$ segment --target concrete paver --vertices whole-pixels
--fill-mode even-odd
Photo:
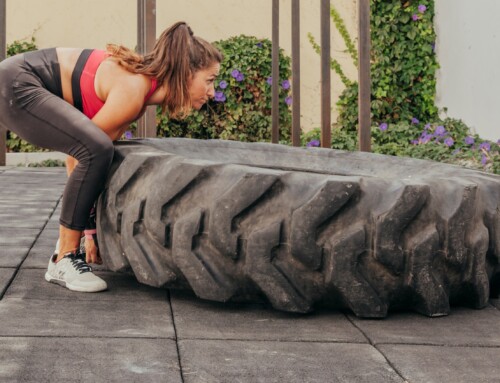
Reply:
[[[27,255],[30,249],[31,245],[19,245],[17,244],[13,246],[4,246],[0,245],[0,267],[11,267],[15,268],[19,267]]]
[[[422,345],[381,345],[379,348],[409,383],[467,383],[476,382],[487,383],[500,382],[498,363],[500,359],[500,348],[474,347],[437,347]]]
[[[481,310],[476,310],[461,308],[453,308],[451,315],[437,318],[428,318],[418,314],[408,313],[394,313],[384,320],[367,320],[352,318],[354,322],[374,344],[382,344],[387,343],[396,344],[400,343],[413,344],[425,344],[459,346],[495,346],[500,347],[500,332],[491,330],[500,327],[500,311],[489,306]]]
[[[159,382],[182,383],[179,368],[175,341],[162,339],[110,339],[88,338],[56,338],[3,337],[0,343],[0,382],[31,382],[35,383],[54,382]]]
[[[322,383],[331,382],[354,382],[379,383],[400,382],[404,381],[389,365],[385,359],[376,349],[369,345],[329,343],[228,341],[215,340],[202,342],[198,340],[180,340],[179,344],[184,382],[260,382],[265,383],[274,382],[278,383],[285,382],[295,383],[312,382]]]
[[[333,310],[322,310],[306,315],[281,313],[261,304],[225,304],[202,301],[187,293],[152,288],[139,284],[131,274],[106,271],[103,265],[94,269],[108,282],[108,291],[96,294],[75,293],[53,284],[46,283],[43,277],[57,238],[61,196],[66,177],[64,169],[4,168],[0,172],[0,290],[6,290],[0,301],[0,381],[13,382],[114,382],[302,382],[500,382],[500,333],[500,301],[494,298],[485,310],[453,308],[450,316],[433,319],[409,312],[392,313],[384,320],[365,320]]]
[[[22,263],[21,268],[37,268],[46,269],[48,265],[49,260],[54,251],[56,242],[56,238],[51,244],[40,245],[36,242],[29,252],[29,257]]]
[[[96,274],[103,278],[108,284],[108,290],[97,294],[91,294],[75,293],[58,285],[46,282],[44,276],[46,269],[21,269],[4,297],[9,298],[33,299],[48,300],[102,301],[125,301],[139,303],[139,305],[142,301],[155,302],[159,304],[167,304],[168,298],[168,292],[163,289],[159,289],[146,286],[137,282],[134,276],[128,274],[107,272],[96,272]]]
[[[226,304],[203,301],[187,294],[172,293],[171,299],[178,339],[222,339],[245,340],[334,342],[369,343],[365,336],[349,322],[344,315],[338,312],[326,311],[319,311],[306,315],[296,315],[285,313],[258,305],[232,304]]]
[[[157,302],[114,301],[54,300],[31,300],[12,298],[4,298],[0,306],[0,336],[55,336],[112,337],[126,337],[139,338],[143,337],[156,338],[174,338],[174,333],[168,301],[161,304]]]
[[[13,268],[0,268],[0,297],[2,297],[17,269]]]

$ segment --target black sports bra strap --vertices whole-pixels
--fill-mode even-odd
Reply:
[[[82,101],[80,85],[80,79],[87,61],[89,57],[93,51],[92,49],[84,49],[80,55],[73,71],[71,79],[72,87],[73,102],[75,107],[83,113],[83,108]]]

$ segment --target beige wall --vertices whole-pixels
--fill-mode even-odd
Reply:
[[[7,0],[7,41],[29,37],[34,33],[39,47],[62,46],[90,47],[103,48],[107,42],[119,43],[134,48],[136,43],[137,13],[136,0]],[[271,38],[271,0],[157,0],[157,27],[158,33],[176,21],[183,20],[187,21],[196,33],[210,41],[222,39],[241,34]],[[301,100],[302,126],[305,131],[320,125],[320,59],[308,42],[307,33],[311,32],[320,42],[319,17],[320,19],[319,0],[301,0]],[[291,0],[280,0],[280,44],[289,54],[291,49]],[[354,80],[358,74],[345,51],[345,45],[332,24],[332,55],[340,61],[349,77]],[[338,0],[334,2],[342,15],[354,39],[357,34],[357,0]],[[343,87],[337,75],[332,72],[332,101],[336,101]],[[332,106],[332,122],[336,119],[336,106]]]

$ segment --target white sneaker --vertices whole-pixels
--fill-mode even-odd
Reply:
[[[78,252],[76,253],[68,253],[60,261],[56,263],[57,254],[54,254],[49,261],[48,269],[45,275],[45,279],[49,282],[59,284],[73,291],[86,292],[99,292],[107,289],[107,283],[99,277],[92,273],[92,269],[86,262],[83,254]]]

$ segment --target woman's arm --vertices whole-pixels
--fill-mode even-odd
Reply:
[[[143,75],[132,74],[116,64],[111,62],[102,73],[98,72],[96,90],[99,97],[105,101],[104,105],[97,114],[93,117],[92,121],[108,135],[113,141],[119,139],[123,133],[131,123],[138,119],[141,113],[145,109],[144,101],[145,97],[151,86],[151,82],[149,78]]]

